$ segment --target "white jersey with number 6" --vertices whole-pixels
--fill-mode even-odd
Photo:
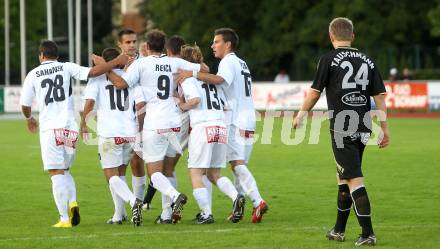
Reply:
[[[234,125],[243,130],[255,131],[256,122],[255,111],[251,92],[252,82],[250,71],[246,63],[235,55],[235,53],[228,53],[220,62],[217,75],[222,77],[225,81],[221,86],[223,88],[227,103],[232,110],[232,114],[230,122]]]
[[[40,131],[67,127],[75,122],[74,105],[72,94],[71,78],[82,80],[87,80],[90,68],[80,66],[76,64],[68,62],[64,63],[56,61],[46,61],[28,73],[24,81],[20,102],[21,106],[31,106],[33,98],[36,95],[39,111],[39,117]]]
[[[97,102],[97,132],[100,137],[134,137],[138,131],[137,130],[135,107],[135,103],[146,102],[141,88],[139,85],[120,90],[115,88],[105,75],[100,76],[95,78],[91,78],[88,83],[84,93],[84,99],[91,99]],[[123,75],[125,72],[120,69],[112,70],[119,75]]]
[[[176,87],[174,80],[174,75],[180,69],[198,71],[200,70],[200,65],[189,62],[179,58],[169,57],[165,55],[153,55],[141,58],[134,61],[127,70],[127,73],[122,76],[129,86],[137,84],[141,86],[147,103],[146,110],[146,114],[144,124],[144,130],[151,130],[177,128],[181,126],[180,111],[175,102],[174,98],[174,94]]]

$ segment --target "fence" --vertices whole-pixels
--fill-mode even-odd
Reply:
[[[387,108],[392,111],[410,111],[415,110],[425,112],[436,111],[440,111],[440,81],[422,81],[418,82],[386,82],[386,87],[387,91],[386,98]],[[311,83],[309,82],[296,82],[288,84],[279,84],[267,82],[254,82],[252,90],[255,108],[259,110],[296,110],[300,109]],[[20,112],[21,108],[19,103],[21,91],[21,86],[12,86],[10,87],[0,88],[0,112]],[[73,95],[75,99],[75,110],[81,110],[84,102],[81,97],[83,93],[85,86],[78,88],[74,88]],[[321,96],[314,109],[321,110],[327,109],[325,91]],[[34,99],[32,109],[37,111],[38,107]]]

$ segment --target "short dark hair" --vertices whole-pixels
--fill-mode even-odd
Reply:
[[[156,29],[154,29],[146,33],[146,41],[150,50],[157,52],[162,52],[164,49],[166,37],[166,35],[163,31]]]
[[[122,41],[122,36],[125,35],[137,34],[131,29],[126,28],[121,30],[118,33],[118,40],[121,41]]]
[[[238,47],[239,43],[239,38],[237,34],[233,29],[229,28],[221,28],[216,30],[215,31],[214,35],[222,35],[224,42],[230,42],[231,44],[231,49],[234,50]]]
[[[184,38],[178,35],[174,35],[168,39],[165,45],[166,49],[170,50],[174,55],[179,55],[181,50],[181,47],[186,44]]]
[[[56,43],[50,40],[44,40],[40,43],[39,50],[39,54],[42,54],[45,58],[52,59],[57,59],[59,55],[58,54],[58,47]]]
[[[118,49],[114,48],[105,48],[102,53],[102,56],[106,62],[110,61],[114,59],[120,55],[120,53]]]

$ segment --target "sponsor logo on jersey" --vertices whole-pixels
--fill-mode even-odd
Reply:
[[[344,95],[341,99],[344,104],[352,106],[361,106],[366,105],[367,101],[367,97],[364,95],[363,95],[358,91],[354,92],[351,92]]]
[[[206,135],[208,144],[209,143],[219,143],[226,144],[228,135],[227,134],[227,130],[225,127],[219,126],[209,126],[205,128]]]

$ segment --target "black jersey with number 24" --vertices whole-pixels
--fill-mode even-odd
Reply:
[[[383,81],[376,65],[368,56],[354,48],[345,47],[343,48],[338,48],[321,56],[313,83],[312,88],[321,92],[325,89],[328,107],[330,114],[330,129],[339,132],[345,132],[349,133],[360,132],[371,132],[371,119],[369,113],[371,109],[371,104],[370,97],[386,92]]]

